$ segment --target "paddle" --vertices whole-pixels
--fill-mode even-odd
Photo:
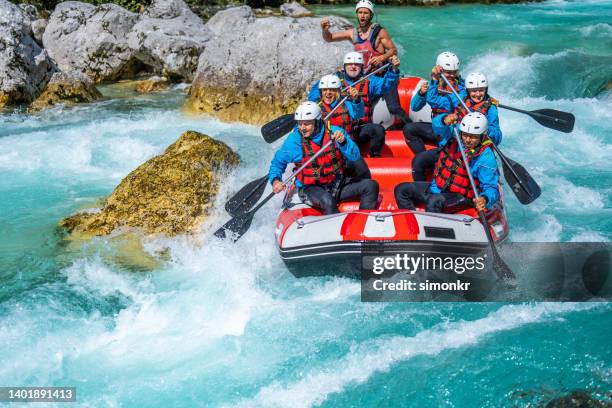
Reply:
[[[487,237],[493,256],[495,272],[500,278],[507,279],[512,279],[516,277],[513,272],[503,260],[497,251],[493,238],[490,231],[486,217],[483,211],[478,210],[479,216]],[[475,197],[480,197],[475,185],[475,184],[464,150],[462,143],[456,128],[453,126],[454,136],[458,144],[458,148],[461,154],[462,159]]]
[[[566,133],[571,133],[574,127],[575,119],[574,115],[570,113],[551,109],[541,109],[532,111],[528,111],[500,104],[499,107],[528,115],[531,117],[543,126]]]
[[[503,155],[497,146],[492,142],[493,149],[499,156],[503,163],[504,177],[521,203],[526,205],[532,202],[539,197],[541,190],[539,186],[526,170],[525,168],[516,162],[512,161]],[[445,76],[442,73],[440,76],[444,81],[466,110],[466,111],[471,112],[463,100],[456,91]]]
[[[268,180],[268,175],[267,175],[250,182],[242,188],[233,196],[228,201],[225,205],[226,211],[233,217],[234,217],[247,211],[260,199],[265,189],[267,178]],[[348,96],[344,96],[338,103],[334,109],[323,118],[324,123],[333,113],[340,106],[347,100]]]
[[[261,132],[264,139],[267,143],[272,143],[291,131],[294,126],[293,114],[285,114],[269,122],[262,127]],[[390,66],[392,63],[387,63],[364,76],[355,82],[353,84],[342,89],[341,92],[344,92],[350,88],[358,84],[367,78]],[[333,112],[341,105],[339,104],[331,111]]]
[[[523,166],[503,155],[496,145],[492,143],[492,147],[501,159],[504,177],[506,181],[511,188],[518,200],[524,205],[526,205],[536,200],[541,195],[541,190],[539,186]]]
[[[268,181],[268,174],[262,177],[248,183],[226,202],[225,209],[232,217],[234,217],[247,211],[253,207],[261,197]]]
[[[227,237],[228,233],[232,234],[232,242],[236,242],[243,235],[248,231],[252,222],[255,213],[273,197],[276,193],[272,192],[251,210],[232,218],[214,233],[215,236],[223,239]],[[311,157],[301,166],[296,170],[286,179],[282,183],[284,187],[290,182],[305,168],[328,148],[335,141],[331,139],[316,153]]]

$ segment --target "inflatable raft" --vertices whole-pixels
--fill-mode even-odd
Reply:
[[[481,252],[489,247],[486,235],[475,208],[460,208],[452,213],[426,213],[422,206],[415,211],[397,209],[393,190],[398,183],[412,181],[411,164],[414,154],[407,145],[401,130],[387,130],[382,157],[365,159],[375,180],[380,184],[377,210],[359,210],[359,202],[339,202],[340,214],[324,215],[316,208],[301,200],[294,185],[288,188],[284,198],[283,206],[276,222],[275,237],[281,257],[297,277],[323,274],[352,275],[360,273],[361,256],[374,252],[381,254],[411,253],[419,256],[423,254],[441,256],[465,256]],[[430,121],[430,111],[428,106],[419,112],[410,112],[410,100],[413,93],[417,91],[421,78],[410,77],[401,79],[398,89],[402,106],[413,121]],[[497,242],[504,240],[509,233],[500,186],[500,200],[486,215],[490,231]],[[384,104],[378,103],[373,111],[374,121],[388,128],[394,123]]]

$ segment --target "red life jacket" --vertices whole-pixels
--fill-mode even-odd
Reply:
[[[455,112],[458,116],[458,120],[461,121],[465,115],[467,115],[470,111],[475,112],[479,112],[486,116],[489,109],[492,104],[491,98],[485,97],[482,102],[476,103],[468,96],[465,101],[465,105],[469,108],[469,112],[462,106],[464,105],[460,103],[455,110]]]
[[[440,95],[447,95],[452,93],[451,89],[447,86],[446,82],[441,78],[438,85],[437,90]],[[431,111],[431,115],[432,119],[440,114],[445,113],[450,113],[450,111],[446,109],[440,108],[436,108],[432,107]],[[450,81],[454,88],[457,93],[459,93],[459,78],[456,78]]]
[[[337,177],[343,175],[344,165],[344,158],[334,142],[328,148],[297,175],[298,180],[305,185],[309,185],[318,184],[323,185],[331,183],[335,181]],[[331,130],[329,122],[327,121],[320,146],[315,143],[310,139],[306,139],[302,136],[302,161],[305,162],[321,149],[331,138]]]
[[[369,78],[367,78],[356,85],[359,96],[363,99],[365,113],[363,117],[358,120],[360,124],[371,123],[371,115],[372,109],[370,101],[368,92],[369,88]],[[344,78],[344,71],[341,70],[337,72],[338,79],[339,77],[343,88],[351,86]]]
[[[439,155],[438,160],[434,174],[434,179],[436,184],[441,190],[459,194],[470,199],[474,198],[474,193],[471,187],[469,177],[462,159],[461,153],[458,149],[458,143],[454,139],[453,142],[442,149]],[[466,156],[468,164],[486,150],[491,147],[491,142],[486,136],[477,151],[466,151]],[[475,177],[474,181],[477,189],[479,186],[479,181]]]
[[[337,109],[336,109],[328,120],[333,126],[337,126],[343,128],[350,136],[351,134],[353,122],[350,116],[346,103],[344,103]],[[327,117],[330,111],[331,112],[333,108],[322,101],[318,102],[322,112],[323,117]]]
[[[379,23],[373,23],[370,28],[370,34],[366,40],[361,39],[356,28],[353,29],[353,39],[352,39],[354,51],[361,52],[364,58],[364,73],[375,67],[369,67],[369,61],[371,57],[378,56],[384,54],[380,52],[375,48],[376,43],[376,39],[382,28]]]

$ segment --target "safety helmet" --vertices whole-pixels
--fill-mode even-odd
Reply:
[[[317,103],[309,101],[300,104],[296,110],[293,118],[297,121],[302,120],[314,120],[321,119],[322,116],[320,107]]]
[[[341,84],[339,79],[336,75],[332,74],[328,75],[326,75],[321,78],[319,82],[319,89],[339,89],[341,88]]]
[[[460,64],[459,59],[456,54],[446,51],[448,52],[443,52],[439,54],[436,60],[436,65],[441,66],[444,70],[449,71],[454,71],[459,70],[459,66]]]
[[[469,89],[488,88],[488,82],[486,77],[484,74],[476,72],[477,73],[471,73],[466,77],[465,82],[465,88]]]
[[[466,133],[480,135],[484,134],[488,128],[488,121],[485,115],[479,112],[470,112],[462,119],[459,127],[461,131]]]
[[[355,9],[356,13],[360,8],[365,8],[369,10],[373,15],[374,13],[374,4],[369,0],[360,0],[356,5]]]
[[[344,57],[343,64],[355,63],[356,64],[364,64],[364,58],[362,53],[361,53],[353,51],[347,53]]]

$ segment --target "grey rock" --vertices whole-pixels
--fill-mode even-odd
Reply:
[[[322,38],[319,18],[306,18],[297,20],[287,17],[273,17],[257,19],[248,5],[219,12],[208,21],[207,25],[220,40],[210,42],[200,57],[197,74],[198,79],[224,87],[234,88],[238,90],[255,90],[276,95],[293,96],[300,94],[317,78],[333,71],[341,65],[343,55],[352,49],[349,42],[325,43]]]
[[[294,1],[290,3],[285,3],[280,6],[280,10],[282,14],[291,17],[296,18],[305,17],[309,17],[313,16],[313,13],[304,7],[299,3]]]
[[[41,45],[43,44],[42,39],[43,35],[48,23],[48,20],[44,19],[39,19],[32,21],[31,26],[32,35],[38,44]]]
[[[23,3],[19,5],[19,6],[25,16],[31,20],[35,20],[39,17],[38,16],[37,10],[35,6],[30,4]]]
[[[128,46],[127,37],[129,33],[138,20],[138,15],[114,4],[104,4],[97,7],[92,5],[73,1],[58,3],[50,18],[43,35],[43,45],[62,71],[81,71],[97,82],[117,79],[128,74],[136,65],[135,51]]]
[[[72,105],[78,103],[92,102],[102,97],[101,93],[97,90],[92,80],[83,73],[74,71],[72,72],[58,72],[54,73],[45,90],[29,107],[30,112],[52,107],[60,104],[65,105]]]
[[[0,107],[19,103],[30,102],[42,91],[56,69],[46,52],[34,40],[31,35],[30,18],[17,6],[5,0],[0,0]]]
[[[304,18],[276,17],[256,18],[250,7],[243,6],[218,12],[206,25],[215,35],[217,39],[209,42],[200,57],[196,75],[191,90],[191,102],[194,109],[207,111],[211,109],[218,112],[225,106],[241,104],[234,95],[246,95],[256,98],[267,98],[271,103],[259,103],[255,109],[269,110],[272,115],[274,110],[291,110],[296,102],[303,98],[314,80],[325,74],[334,72],[341,64],[343,55],[352,49],[350,42],[325,43],[321,35],[320,20],[316,18]],[[226,91],[223,101],[212,103],[206,92],[211,86]],[[245,120],[241,112],[237,117],[229,118],[235,120]],[[339,29],[338,20],[334,20],[334,29]],[[263,116],[252,120],[256,122],[266,119]],[[252,112],[254,118],[257,112]]]
[[[199,56],[212,34],[199,17],[181,0],[154,0],[152,4],[148,7],[138,23],[133,27],[128,36],[128,44],[134,51],[137,58],[156,72],[170,77],[174,77],[186,80],[191,80],[197,67]]]

